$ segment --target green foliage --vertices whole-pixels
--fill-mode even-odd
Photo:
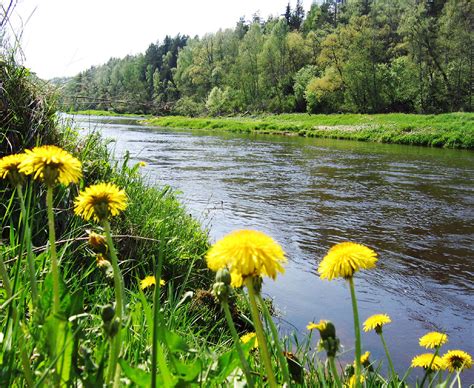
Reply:
[[[151,44],[144,55],[128,56],[122,59],[112,58],[104,65],[88,69],[68,80],[65,85],[60,85],[61,91],[60,105],[62,109],[75,111],[88,109],[112,111],[118,113],[135,113],[140,114],[168,112],[171,108],[171,103],[178,99],[179,93],[173,80],[173,70],[177,65],[178,52],[186,44],[188,37],[179,35],[174,38],[166,36],[163,43]]]
[[[229,113],[231,112],[230,99],[230,92],[228,88],[222,90],[218,87],[214,87],[209,94],[206,103],[206,107],[208,111],[211,116],[219,116],[223,114]]]
[[[343,101],[342,82],[335,69],[333,68],[329,68],[322,77],[318,77],[312,78],[308,83],[304,95],[307,102],[307,109],[308,113],[325,113],[332,112],[340,107]]]
[[[308,85],[312,78],[316,76],[318,73],[317,67],[312,65],[307,65],[299,70],[294,77],[294,83],[293,87],[297,106],[297,110],[304,111],[306,106],[305,93]]]
[[[47,84],[39,80],[26,68],[22,66],[17,66],[13,57],[9,55],[0,55],[0,157],[11,153],[18,152],[25,147],[31,147],[38,143],[51,143],[57,140],[55,98]]]
[[[163,43],[150,45],[145,54],[110,60],[107,64],[84,71],[62,86],[63,104],[76,110],[88,108],[119,112],[163,114],[200,115],[207,113],[213,115],[248,112],[340,112],[381,113],[388,112],[429,113],[472,111],[472,82],[473,72],[470,43],[474,40],[472,25],[473,6],[470,0],[422,1],[415,4],[413,0],[377,1],[356,0],[348,2],[326,1],[312,4],[306,16],[299,0],[294,5],[288,4],[283,19],[271,16],[266,20],[256,16],[250,23],[241,18],[234,29],[223,30],[190,39],[179,35],[174,38],[166,37]],[[308,85],[305,69],[317,65],[319,82],[314,81],[305,100],[302,92]],[[217,90],[228,91],[225,109],[215,105]],[[65,80],[56,80],[61,86]]]
[[[173,112],[178,115],[187,116],[193,117],[198,116],[204,111],[204,104],[197,102],[190,97],[183,97],[177,101],[173,108]]]

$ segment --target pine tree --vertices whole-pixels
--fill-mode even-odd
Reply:
[[[301,3],[301,0],[297,0],[296,6],[293,12],[291,12],[289,24],[290,28],[294,30],[299,30],[303,22],[305,13],[303,7]]]

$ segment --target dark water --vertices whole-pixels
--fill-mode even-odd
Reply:
[[[316,272],[318,263],[334,243],[350,240],[370,246],[379,253],[380,259],[375,270],[358,273],[355,280],[362,323],[372,313],[388,313],[393,321],[383,329],[397,370],[404,373],[413,356],[425,351],[418,346],[418,338],[430,330],[447,331],[449,342],[445,349],[462,349],[473,355],[474,221],[474,152],[331,140],[215,133],[201,131],[146,128],[130,120],[76,117],[84,128],[100,128],[104,136],[116,139],[115,149],[119,156],[128,149],[134,161],[145,161],[148,165],[142,170],[152,183],[171,185],[182,192],[181,197],[191,213],[208,225],[212,241],[235,229],[248,228],[264,231],[282,244],[289,258],[286,274],[273,281],[265,281],[264,292],[273,298],[280,313],[283,328],[303,333],[309,320],[329,319],[333,321],[350,360],[353,340],[351,306],[349,291],[343,279],[330,282],[320,280]],[[370,332],[362,335],[364,350],[370,350],[376,359],[385,359],[377,334]],[[464,383],[474,383],[473,370],[464,373]]]

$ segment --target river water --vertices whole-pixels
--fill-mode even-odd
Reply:
[[[99,129],[105,137],[115,139],[114,147],[118,158],[128,149],[134,162],[143,161],[148,164],[142,171],[152,184],[168,184],[181,192],[180,197],[191,213],[208,226],[211,242],[236,229],[257,229],[269,234],[282,245],[289,259],[285,275],[265,282],[264,293],[274,299],[282,329],[304,334],[307,322],[328,319],[334,322],[346,355],[342,358],[351,361],[353,338],[351,304],[349,290],[344,280],[324,281],[317,276],[317,265],[333,244],[349,240],[365,244],[379,252],[379,261],[375,270],[357,273],[355,279],[361,322],[374,313],[388,313],[393,321],[383,329],[397,370],[404,373],[413,356],[425,352],[418,344],[418,338],[430,330],[446,331],[450,339],[445,349],[461,349],[474,354],[473,311],[474,265],[474,152],[346,141],[156,128],[145,127],[130,119],[76,116],[77,125],[87,129]],[[363,349],[371,351],[375,359],[384,359],[383,350],[376,333],[362,333]],[[464,383],[474,383],[473,370],[464,374]]]

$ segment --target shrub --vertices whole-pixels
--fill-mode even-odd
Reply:
[[[173,114],[185,116],[195,117],[201,115],[205,110],[205,104],[198,102],[193,99],[189,97],[183,97],[177,101],[173,109]]]

